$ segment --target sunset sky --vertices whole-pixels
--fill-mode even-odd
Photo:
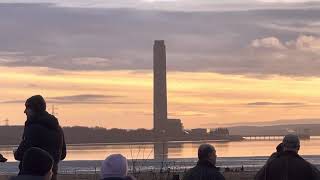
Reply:
[[[279,120],[296,123],[295,119],[307,119],[303,123],[318,123],[320,115],[320,1],[286,0],[222,0],[176,0],[5,0],[0,1],[0,126],[7,117],[11,125],[24,123],[26,117],[23,113],[25,99],[32,95],[41,94],[47,99],[49,112],[54,104],[62,126],[100,126],[108,128],[152,128],[153,93],[152,54],[154,39],[165,39],[167,51],[168,85],[168,110],[170,118],[180,118],[186,128],[203,127],[214,127],[239,124],[251,124]]]

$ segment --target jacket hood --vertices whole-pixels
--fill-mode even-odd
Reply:
[[[60,126],[59,125],[58,119],[54,116],[45,111],[46,112],[39,113],[27,119],[26,123],[25,121],[25,126],[29,126],[35,124],[37,124],[45,127],[51,130],[58,130]]]

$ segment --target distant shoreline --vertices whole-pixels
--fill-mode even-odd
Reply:
[[[151,144],[158,144],[158,143],[162,144],[163,142],[156,142],[155,140],[154,142],[150,141],[145,141],[147,142],[141,141],[138,141],[134,142],[119,142],[101,143],[80,143],[78,144],[68,143],[67,146],[97,146],[102,145],[100,146],[107,145],[131,145],[140,144],[144,145]],[[230,142],[230,140],[198,140],[200,141],[195,140],[191,140],[189,141],[167,141],[165,142],[164,143],[172,144],[179,143],[195,143],[212,142]],[[13,148],[18,146],[18,144],[16,145],[0,145],[0,149],[2,147],[11,147]]]

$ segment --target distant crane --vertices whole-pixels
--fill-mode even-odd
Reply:
[[[51,108],[51,114],[55,116],[56,116],[59,114],[55,111],[59,109],[53,104]]]
[[[53,104],[52,103],[51,110],[51,114],[55,116],[58,116],[60,114],[58,113],[57,112],[58,108]],[[61,121],[60,120],[60,122],[61,122]]]

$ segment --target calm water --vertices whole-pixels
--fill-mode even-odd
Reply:
[[[68,151],[67,160],[73,161],[74,160],[100,160],[104,159],[108,155],[114,153],[120,153],[125,155],[129,159],[154,159],[154,151],[158,152],[167,147],[168,149],[168,158],[180,158],[184,159],[189,158],[196,158],[198,146],[204,142],[187,142],[185,143],[170,143],[166,145],[158,145],[156,150],[154,144],[110,144],[88,145],[72,145],[68,146]],[[231,142],[208,142],[215,146],[219,157],[247,157],[264,156],[268,156],[275,151],[275,147],[279,144],[281,140],[275,141],[253,141]],[[301,141],[301,147],[300,154],[305,155],[320,155],[320,136],[318,137],[312,137],[311,140],[305,140]],[[13,155],[12,151],[13,147],[0,147],[0,152],[11,161],[14,161]]]

